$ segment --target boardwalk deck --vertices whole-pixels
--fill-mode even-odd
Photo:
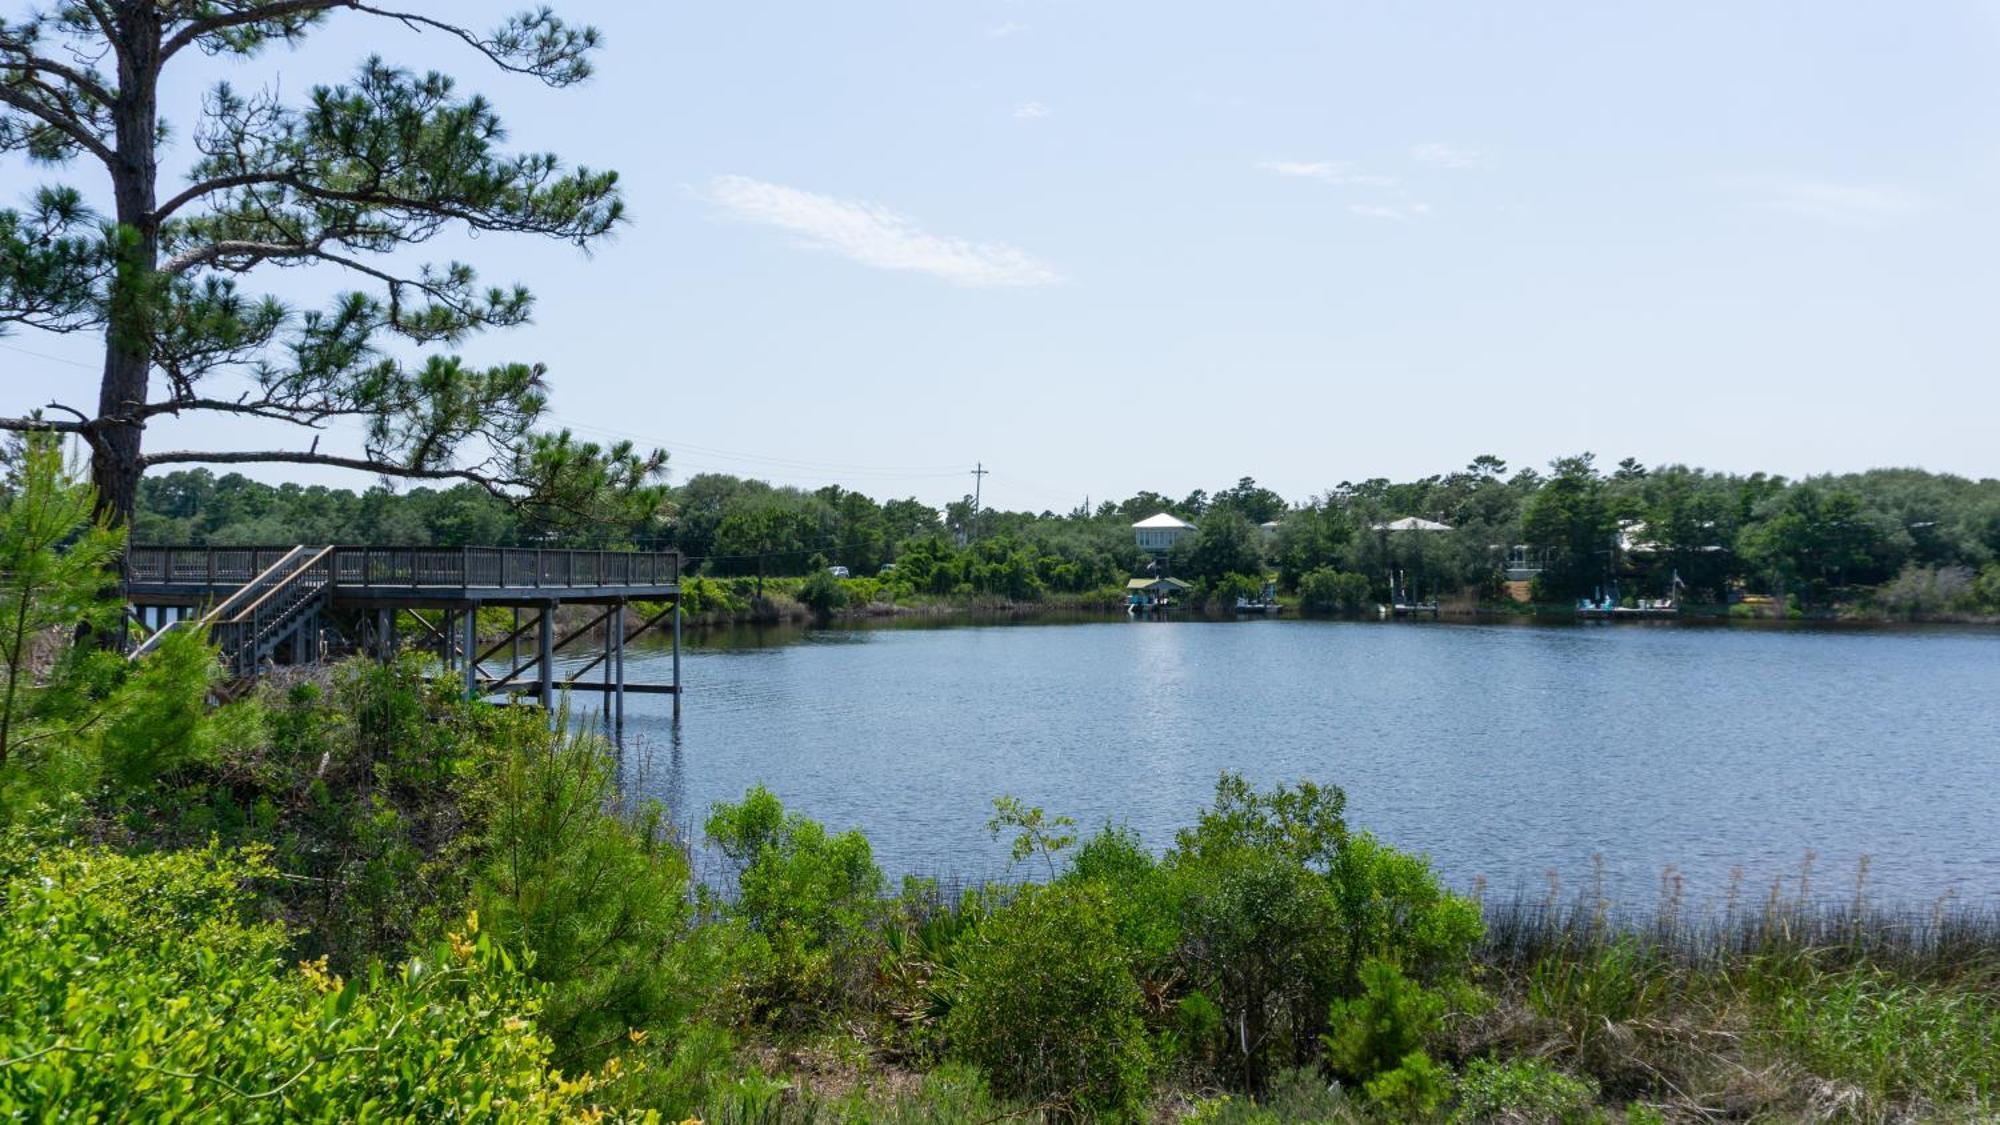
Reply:
[[[330,557],[330,597],[336,606],[373,609],[377,603],[537,605],[547,601],[605,603],[630,600],[663,601],[679,596],[680,565],[679,553],[495,547],[437,548],[333,546]],[[128,553],[125,570],[128,599],[139,605],[189,605],[229,596],[296,548],[290,545],[273,547],[184,547],[134,546]]]
[[[670,551],[635,552],[558,548],[340,546],[190,547],[132,546],[125,560],[125,592],[136,622],[147,634],[187,624],[207,629],[240,679],[252,677],[271,664],[312,662],[341,652],[366,651],[385,657],[399,647],[399,633],[408,628],[413,645],[437,651],[453,678],[462,678],[469,696],[531,694],[552,707],[557,690],[604,692],[606,715],[622,728],[625,693],[674,695],[676,715],[680,705],[680,555]],[[625,681],[624,641],[670,621],[673,647],[673,684],[633,684]],[[482,607],[513,608],[517,620],[510,637],[480,653],[477,612]],[[556,655],[601,627],[603,652],[564,678],[556,675]],[[564,604],[600,607],[588,623],[558,638],[555,615]],[[511,643],[516,650],[504,673],[491,672],[484,664]],[[626,606],[651,605],[655,611],[634,629],[627,624]],[[535,652],[526,662],[519,659],[519,644],[532,629]],[[602,665],[602,684],[587,682],[581,676]],[[522,610],[533,611],[526,625],[519,623]]]

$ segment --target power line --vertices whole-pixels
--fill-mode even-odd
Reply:
[[[98,366],[25,348],[0,340],[0,348],[35,357],[46,361],[87,370],[96,370]]]
[[[757,463],[807,471],[827,471],[889,475],[909,478],[954,476],[964,471],[952,465],[923,465],[877,466],[751,453],[687,442],[574,420],[549,412],[549,417],[572,428],[659,445],[671,451],[684,450],[703,456]]]
[[[897,480],[941,480],[957,477],[965,471],[949,465],[922,465],[882,466],[815,460],[746,452],[669,439],[567,418],[549,411],[548,418],[569,428],[658,445],[672,453],[689,452],[698,459],[673,458],[671,465],[701,471],[726,472],[743,471],[735,466],[714,463],[711,458],[782,470],[793,477],[820,476],[862,476],[881,482]],[[0,348],[82,370],[96,370],[93,365],[0,341]],[[358,429],[367,424],[356,418],[321,419],[319,424]]]

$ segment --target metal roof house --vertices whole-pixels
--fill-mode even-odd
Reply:
[[[1450,525],[1417,517],[1405,517],[1400,519],[1372,525],[1372,530],[1381,531],[1401,531],[1446,532],[1453,530]]]
[[[1178,598],[1193,588],[1190,583],[1176,578],[1164,577],[1160,578],[1134,578],[1128,581],[1126,603],[1131,612],[1142,612],[1160,609],[1174,604]]]
[[[1133,524],[1137,546],[1142,550],[1155,554],[1167,551],[1183,538],[1195,531],[1195,526],[1165,512],[1161,512]]]

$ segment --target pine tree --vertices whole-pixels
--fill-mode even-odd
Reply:
[[[592,517],[606,500],[651,504],[664,453],[638,454],[627,442],[604,448],[540,428],[547,404],[544,368],[524,362],[477,367],[445,351],[477,332],[526,323],[533,301],[525,287],[484,287],[470,265],[452,260],[407,266],[411,249],[450,231],[523,233],[590,247],[622,221],[616,173],[568,167],[554,154],[504,152],[502,122],[484,98],[460,94],[452,77],[365,59],[349,82],[313,88],[300,104],[215,80],[193,122],[162,121],[159,93],[170,68],[243,62],[272,44],[295,45],[332,18],[366,19],[462,45],[501,69],[563,88],[585,80],[599,35],[541,8],[481,33],[422,14],[348,0],[57,0],[0,26],[0,157],[18,155],[78,178],[39,186],[21,211],[0,211],[0,332],[12,325],[102,335],[105,361],[96,405],[58,403],[0,423],[5,430],[75,434],[88,444],[100,508],[116,524],[130,524],[139,480],[148,466],[189,463],[286,463],[340,467],[396,477],[470,480],[498,494],[537,501],[546,515]],[[146,450],[142,437],[151,418],[213,412],[316,429],[341,419],[362,424],[358,452],[321,451],[318,439],[252,450]],[[322,307],[303,310],[247,288],[249,278],[301,266],[341,275],[344,285]],[[195,150],[186,185],[158,182],[169,137]],[[108,216],[87,205],[94,196],[113,202]]]
[[[49,642],[84,623],[100,629],[116,622],[118,604],[101,596],[103,571],[118,558],[124,539],[93,514],[95,499],[91,487],[69,476],[58,441],[50,435],[30,435],[11,458],[5,489],[0,491],[0,768],[8,763],[24,719],[49,681],[39,673],[45,664],[53,664]]]

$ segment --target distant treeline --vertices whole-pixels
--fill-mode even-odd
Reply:
[[[567,545],[677,547],[695,572],[714,576],[799,575],[830,564],[870,577],[892,563],[895,586],[920,594],[981,594],[1019,599],[1117,586],[1151,561],[1135,545],[1130,523],[1165,510],[1199,526],[1159,564],[1209,590],[1237,589],[1274,573],[1283,589],[1325,588],[1330,574],[1381,598],[1395,582],[1424,593],[1500,595],[1512,559],[1516,576],[1531,570],[1537,600],[1564,600],[1616,588],[1624,597],[1668,595],[1717,604],[1746,591],[1808,609],[1865,597],[1896,612],[2000,611],[2000,483],[1899,468],[1802,479],[1716,473],[1677,465],[1650,469],[1628,458],[1607,472],[1586,454],[1513,471],[1497,457],[1478,456],[1461,471],[1414,480],[1345,482],[1313,498],[1292,503],[1247,477],[1224,489],[1178,497],[1152,492],[1062,512],[974,511],[971,496],[939,509],[915,499],[878,500],[835,486],[808,491],[720,474],[700,474],[670,489],[662,506],[643,521],[560,538]],[[351,490],[261,482],[194,469],[146,479],[134,534],[142,541],[207,544],[311,542],[535,545],[552,535],[503,501],[473,487]],[[1450,532],[1386,532],[1376,526],[1407,515],[1444,523]]]

